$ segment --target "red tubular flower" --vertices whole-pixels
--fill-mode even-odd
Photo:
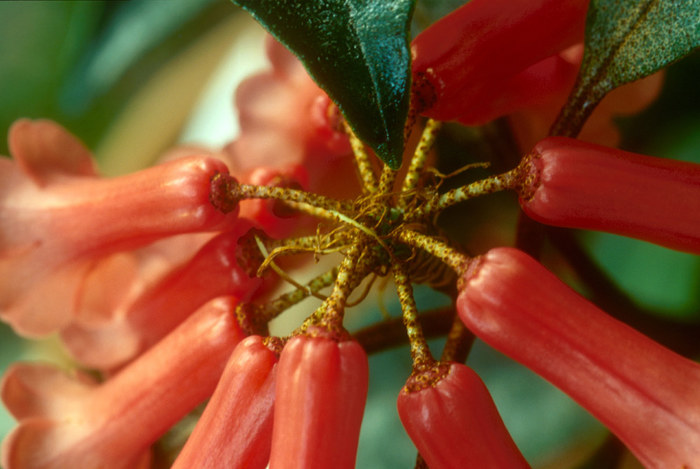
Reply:
[[[672,248],[700,254],[700,164],[644,156],[561,137],[552,137],[543,140],[536,145],[526,161],[522,177],[525,182],[521,190],[521,207],[532,218],[546,224],[610,232],[644,240]]]
[[[400,418],[404,427],[427,464],[431,469],[452,468],[457,469],[473,467],[486,468],[529,468],[528,464],[511,438],[484,383],[472,369],[462,364],[450,363],[426,373],[412,376],[399,394],[397,405]]]
[[[176,160],[123,177],[108,179],[97,178],[90,154],[78,141],[59,126],[49,121],[20,120],[13,125],[9,134],[9,142],[15,161],[0,159],[0,279],[0,314],[19,334],[34,336],[52,333],[70,321],[80,283],[94,260],[105,255],[142,246],[161,238],[177,234],[220,229],[236,218],[235,212],[225,216],[209,202],[210,179],[216,172],[227,172],[225,165],[216,159],[196,156]]]
[[[243,340],[236,348],[230,358],[217,387],[205,410],[171,469],[210,468],[215,469],[223,467],[234,469],[265,469],[269,459],[272,435],[277,355],[264,345],[261,336],[250,336]]]
[[[96,321],[90,313],[82,313],[89,318],[83,321],[79,318],[61,332],[61,338],[71,354],[85,366],[105,370],[110,370],[122,365],[156,343],[174,329],[198,308],[210,299],[225,295],[233,295],[241,301],[247,301],[254,295],[261,282],[258,278],[251,278],[237,265],[236,256],[237,242],[242,232],[246,231],[249,225],[245,223],[239,223],[234,231],[222,233],[212,239],[184,264],[176,266],[156,282],[145,287],[137,284],[134,288],[139,290],[134,298],[127,297],[105,321]]]
[[[476,259],[463,278],[463,286],[457,301],[458,314],[464,323],[480,338],[495,348],[531,369],[567,393],[595,416],[623,441],[645,466],[650,468],[693,467],[700,465],[700,366],[672,352],[626,325],[612,318],[573,291],[531,257],[513,248],[497,248]]]
[[[354,468],[360,428],[368,387],[368,366],[366,354],[360,345],[353,341],[340,341],[326,337],[295,336],[285,345],[280,358],[276,389],[273,435],[270,465],[272,469],[283,468]]]
[[[147,463],[149,446],[182,417],[211,394],[233,349],[243,337],[232,313],[236,302],[229,297],[210,301],[171,334],[128,366],[102,384],[98,384],[84,374],[74,380],[49,366],[22,364],[13,366],[3,378],[0,393],[2,400],[19,424],[4,440],[2,446],[2,466],[7,469],[62,469],[71,467],[118,468],[130,469]]]
[[[584,29],[588,0],[472,0],[419,34],[413,42],[413,73],[417,88],[419,112],[440,120],[458,120],[471,124],[483,123],[511,110],[500,107],[512,108],[512,100],[534,102],[551,91],[550,87],[540,88],[521,87],[513,78],[538,63],[583,40]],[[568,70],[561,78],[552,78],[552,83],[567,84],[572,74]],[[550,64],[534,74],[541,78],[544,70],[551,70]],[[503,101],[499,99],[504,89],[508,90],[508,99]],[[531,73],[522,76],[525,83],[532,83]]]

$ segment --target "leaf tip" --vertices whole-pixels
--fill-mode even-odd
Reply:
[[[378,157],[387,165],[393,170],[398,170],[400,167],[402,162],[403,146],[401,145],[391,145],[390,142],[379,144],[375,151]]]

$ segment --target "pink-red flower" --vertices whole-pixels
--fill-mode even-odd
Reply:
[[[223,163],[212,158],[199,156],[179,159],[123,177],[108,179],[97,177],[90,153],[73,137],[53,122],[20,120],[10,129],[9,142],[15,161],[0,159],[0,278],[0,316],[21,334],[35,336],[54,332],[70,323],[79,299],[81,283],[95,261],[107,255],[136,248],[172,235],[221,229],[236,218],[235,212],[225,215],[213,207],[209,200],[209,180],[215,173],[228,171]]]
[[[189,259],[145,285],[135,282],[134,292],[125,292],[120,302],[113,305],[110,316],[101,320],[94,318],[95,314],[90,312],[90,304],[83,304],[80,312],[86,319],[79,318],[61,331],[61,337],[69,352],[84,366],[105,370],[111,370],[124,364],[155,344],[183,321],[209,299],[224,295],[232,295],[245,302],[256,294],[261,279],[249,277],[237,264],[237,242],[242,232],[248,228],[249,224],[240,222],[233,231],[223,232],[209,241]],[[98,298],[96,308],[100,308],[103,302]],[[116,272],[121,274],[125,272],[117,267]]]
[[[459,363],[444,363],[414,374],[400,392],[397,403],[398,412],[404,427],[421,455],[431,469],[476,467],[485,468],[530,468],[510,436],[484,383],[472,369]]]
[[[459,317],[480,339],[534,371],[568,394],[606,425],[648,468],[694,467],[700,464],[700,365],[677,355],[623,323],[612,318],[572,290],[535,260],[520,251],[510,248],[496,248],[474,261],[464,277],[463,284],[457,303]]]
[[[3,378],[0,395],[19,424],[2,444],[2,463],[7,469],[80,467],[119,468],[151,467],[150,446],[195,406],[212,396],[173,467],[354,468],[368,385],[368,359],[361,345],[345,332],[339,335],[317,325],[339,320],[362,276],[396,274],[405,321],[415,360],[422,339],[421,319],[410,300],[410,276],[434,279],[435,265],[396,232],[428,237],[453,258],[447,264],[462,274],[456,312],[477,336],[554,383],[598,417],[649,467],[680,467],[700,464],[700,368],[605,314],[564,285],[535,260],[512,248],[497,248],[472,260],[440,242],[426,212],[410,217],[440,196],[426,168],[399,196],[387,170],[376,188],[370,180],[361,198],[349,146],[337,108],[309,77],[298,59],[269,37],[266,52],[272,68],[243,82],[236,94],[242,133],[221,151],[187,151],[154,167],[111,180],[98,176],[90,153],[67,132],[52,122],[20,120],[10,130],[11,159],[0,162],[0,317],[28,337],[56,332],[79,364],[95,371],[70,376],[46,365],[16,364]],[[413,43],[416,106],[423,115],[475,125],[508,115],[520,144],[545,135],[552,111],[562,105],[579,69],[587,0],[473,0],[419,35]],[[684,210],[700,211],[696,165],[658,160],[560,137],[542,140],[518,169],[522,209],[548,224],[612,231],[697,253],[699,221]],[[527,467],[482,380],[466,365],[441,361],[429,370],[418,368],[398,397],[398,412],[408,434],[430,467]],[[346,256],[340,268],[314,281],[335,287],[315,315],[287,338],[244,337],[238,318],[262,312],[265,319],[244,332],[264,334],[269,318],[320,288],[313,282],[296,290],[266,303],[267,285],[245,274],[265,253],[266,245],[292,251],[339,252]],[[352,202],[309,197],[330,229],[274,200],[238,200],[220,187],[221,181],[306,190],[341,199],[358,195]],[[253,228],[263,229],[258,252],[250,253],[238,243]],[[607,110],[596,129],[609,129],[612,112]],[[279,244],[276,239],[299,234],[316,235]],[[670,200],[689,200],[681,209]]]
[[[468,125],[480,125],[507,115],[515,138],[523,151],[530,148],[547,133],[574,85],[582,59],[585,18],[589,0],[517,0],[513,1],[472,0],[435,23],[418,35],[412,44],[414,57],[413,68],[417,109],[427,116],[444,120],[455,120]],[[613,91],[597,108],[582,130],[581,139],[607,145],[617,145],[620,133],[611,119],[617,116],[635,113],[645,108],[659,94],[663,74],[659,73]]]
[[[582,41],[588,0],[472,0],[435,23],[416,37],[412,44],[414,58],[413,69],[419,99],[418,110],[431,117],[443,120],[458,120],[471,125],[482,124],[525,105],[534,103],[566,86],[575,75],[577,67],[570,67],[558,54],[566,48]]]
[[[689,252],[700,253],[700,165],[687,162],[641,155],[561,137],[553,137],[538,142],[522,166],[524,184],[521,191],[521,206],[529,216],[545,224],[610,232],[644,240]]]
[[[122,468],[148,467],[150,446],[184,415],[212,394],[228,357],[243,336],[232,313],[237,301],[232,298],[218,298],[206,304],[167,337],[128,366],[102,383],[97,383],[87,375],[79,373],[73,378],[50,366],[31,364],[17,364],[4,376],[0,390],[2,401],[20,423],[2,443],[2,465],[7,469],[64,469],[69,467]]]
[[[234,469],[264,469],[268,463],[272,438],[273,416],[278,357],[276,353],[266,346],[261,336],[249,336],[238,344],[228,362],[215,391],[206,408],[174,464],[172,469],[207,468],[214,469],[224,467]]]
[[[260,169],[274,168],[297,178],[295,172],[303,171],[308,174],[296,182],[305,189],[333,196],[346,196],[355,192],[357,188],[355,178],[328,178],[335,171],[352,171],[349,140],[341,128],[341,116],[326,94],[312,81],[300,61],[271,36],[266,41],[266,52],[272,69],[249,78],[240,84],[236,92],[236,106],[239,110],[240,136],[224,148],[225,158],[232,172],[241,182],[254,183],[254,177]]]
[[[329,166],[318,163],[350,153],[347,138],[341,130],[337,110],[306,74],[298,61],[275,41],[268,42],[273,71],[248,79],[239,95],[242,133],[223,155],[205,151],[196,157],[186,150],[155,167],[111,180],[99,177],[90,152],[63,128],[49,121],[18,121],[10,131],[10,145],[15,161],[0,160],[0,269],[3,274],[0,296],[3,318],[24,335],[41,335],[60,330],[62,342],[82,365],[102,370],[110,378],[99,384],[81,372],[73,379],[48,366],[19,365],[5,376],[2,399],[20,423],[4,443],[3,458],[7,467],[135,467],[148,464],[148,447],[186,412],[210,393],[223,367],[222,357],[240,340],[231,300],[217,300],[190,317],[203,303],[222,294],[245,300],[254,297],[260,282],[247,276],[238,265],[237,240],[253,225],[279,238],[299,229],[299,217],[290,218],[284,207],[271,201],[252,200],[239,203],[231,213],[210,196],[211,176],[233,169],[240,180],[253,184],[298,188],[322,187]],[[279,113],[279,105],[287,99],[290,110],[302,108],[309,118],[291,120]],[[243,348],[226,376],[241,383],[251,383],[237,375]],[[268,437],[259,440],[263,446],[271,444],[272,406],[269,402]],[[269,458],[254,447],[247,454],[262,463]],[[136,416],[144,411],[143,431],[133,432]],[[217,414],[217,402],[229,396],[220,394],[206,415]],[[335,158],[337,168],[345,166],[347,158]],[[255,400],[261,396],[249,387],[248,397]]]
[[[321,336],[295,336],[285,346],[280,357],[277,376],[272,446],[270,461],[270,469],[287,468],[354,468],[360,429],[368,387],[368,367],[366,354],[358,343],[350,340],[338,341],[321,332]]]

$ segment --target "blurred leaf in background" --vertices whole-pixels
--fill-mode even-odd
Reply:
[[[7,155],[6,129],[18,117],[60,117],[59,95],[66,78],[89,44],[96,32],[104,7],[102,2],[19,2],[0,2],[0,91],[0,134],[0,153]]]
[[[15,119],[22,117],[55,119],[80,137],[90,149],[95,149],[133,96],[168,63],[185,51],[198,39],[239,12],[228,4],[211,0],[171,0],[167,2],[143,0],[133,0],[128,2],[76,1],[0,2],[0,89],[6,90],[0,94],[0,127],[6,130]],[[6,131],[0,139],[0,153],[7,155]],[[180,97],[189,95],[191,90],[186,88],[179,91]],[[230,30],[231,38],[237,31]],[[175,102],[179,96],[170,96]]]

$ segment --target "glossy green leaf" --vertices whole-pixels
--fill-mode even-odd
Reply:
[[[578,79],[567,104],[552,129],[552,134],[575,136],[594,108],[607,93],[619,86],[647,76],[680,59],[700,46],[700,0],[591,0],[587,18],[584,56]]]
[[[409,26],[415,0],[232,0],[250,12],[259,22],[301,59],[310,74],[336,103],[357,135],[389,166],[396,169],[400,166],[404,143],[404,127],[408,111],[410,91],[410,69]]]

